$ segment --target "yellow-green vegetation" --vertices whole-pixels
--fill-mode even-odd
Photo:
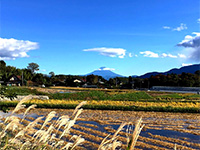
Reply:
[[[167,102],[145,102],[135,101],[137,102],[131,101],[115,101],[105,100],[101,101],[91,100],[83,107],[86,108],[90,109],[115,110],[134,110],[138,111],[139,110],[154,111],[158,111],[181,112],[192,112],[196,113],[199,112],[200,104],[200,102],[175,102],[171,101]],[[44,105],[45,107],[54,108],[54,107],[59,108],[74,108],[74,106],[81,102],[77,100],[67,100],[69,101],[61,100],[56,100],[50,99],[52,100],[32,100],[28,102],[32,104],[34,103],[38,104],[37,105],[42,107]]]
[[[150,106],[155,107],[186,107],[200,108],[200,102],[172,102],[174,101],[168,102],[145,102],[135,101],[137,102],[131,101],[115,101],[105,100],[101,101],[92,100],[88,101],[87,100],[87,105],[99,105],[122,106],[131,106],[152,107]],[[28,101],[28,103],[43,104],[61,105],[61,104],[65,105],[70,104],[74,104],[76,105],[80,103],[82,101],[78,100],[56,100],[52,99],[48,100],[35,100],[37,99]]]
[[[48,100],[35,100],[29,101],[28,106],[35,103],[41,108],[64,108],[68,109],[71,108],[75,108],[77,104],[84,100],[88,101],[88,104],[83,107],[86,109],[90,109],[113,110],[121,110],[142,111],[155,111],[168,112],[166,111],[173,112],[187,112],[196,113],[200,112],[200,95],[196,94],[188,93],[183,94],[181,93],[154,92],[152,91],[144,92],[146,91],[123,90],[119,90],[91,89],[87,91],[80,91],[84,88],[77,88],[80,92],[66,93],[46,93],[50,99]],[[42,93],[43,95],[45,90],[49,90],[49,88],[36,88],[27,90],[20,88],[16,91],[22,91],[37,93],[38,89],[40,93],[42,89],[43,91]],[[17,102],[11,101],[13,102],[0,102],[0,107],[11,107],[16,106]],[[68,89],[72,90],[76,88],[61,87],[64,89]],[[55,92],[58,88],[54,88]]]

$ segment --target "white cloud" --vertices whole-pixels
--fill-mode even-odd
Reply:
[[[144,51],[146,52],[140,52],[140,54],[144,55],[144,57],[160,58],[168,58],[166,57],[171,58],[185,58],[187,57],[183,54],[174,55],[169,53],[167,54],[168,53],[164,53],[160,54],[149,51]]]
[[[200,23],[200,17],[198,20],[197,18],[197,23]]]
[[[130,58],[133,57],[138,57],[138,55],[133,53],[129,53],[128,55]]]
[[[177,58],[177,56],[175,55],[163,53],[159,56],[163,58],[168,57],[173,58]]]
[[[160,56],[158,54],[150,51],[143,51],[145,52],[141,52],[139,53],[145,56],[143,57],[148,57],[157,58]]]
[[[186,24],[182,23],[181,23],[179,27],[173,28],[173,30],[178,31],[186,30],[187,28]]]
[[[177,55],[181,58],[187,58],[186,55],[182,54],[177,53],[179,54]]]
[[[169,56],[165,53],[162,53],[161,56],[162,57],[166,57]]]
[[[163,26],[163,29],[171,29],[171,27],[167,26]]]
[[[111,48],[102,47],[98,48],[85,49],[82,51],[90,51],[99,52],[101,56],[102,55],[111,57],[115,57],[124,58],[124,57],[126,54],[126,50],[121,48]]]
[[[133,57],[132,53],[129,53],[129,57]]]
[[[184,40],[183,40],[178,44],[177,45],[177,46],[181,46],[184,47],[184,52],[185,50],[188,54],[187,55],[188,57],[187,58],[191,61],[200,62],[200,33],[198,32],[193,32],[192,34],[196,35],[195,36],[187,35],[185,36]]]
[[[177,56],[176,55],[168,54],[168,57],[173,58],[177,58]]]
[[[46,72],[48,70],[44,69],[39,70],[42,72]]]
[[[0,59],[3,60],[15,60],[17,58],[29,57],[30,56],[26,53],[29,52],[31,50],[37,49],[39,48],[39,44],[35,42],[21,40],[13,39],[15,38],[8,39],[4,38],[0,38]]]
[[[181,67],[182,65],[184,67],[185,66],[189,66],[193,64],[188,64],[182,63]]]
[[[180,26],[174,28],[169,26],[163,26],[163,29],[171,29],[173,31],[179,31],[186,30],[188,28],[186,24],[182,23],[181,22]]]
[[[116,69],[112,68],[101,67],[98,69],[96,70],[107,70],[114,71]]]

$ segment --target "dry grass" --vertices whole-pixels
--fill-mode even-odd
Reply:
[[[27,116],[28,112],[36,107],[36,105],[32,105],[25,109],[26,106],[23,104],[29,100],[31,96],[27,96],[19,102],[14,110],[6,118],[2,118],[3,123],[1,124],[0,141],[0,149],[19,150],[23,150],[34,149],[38,150],[49,149],[47,150],[62,149],[70,150],[77,149],[85,149],[79,145],[83,143],[88,143],[88,141],[81,137],[85,135],[85,133],[72,129],[73,125],[76,127],[80,125],[75,125],[75,123],[84,109],[80,108],[87,102],[81,102],[74,110],[71,115],[63,115],[58,118],[57,112],[52,111],[44,116],[39,117],[35,119],[32,118],[33,121],[27,121],[31,118]],[[114,150],[118,147],[122,147],[122,141],[127,141],[127,146],[131,150],[133,150],[136,142],[143,126],[141,128],[141,118],[136,125],[135,129],[132,134],[129,138],[130,140],[126,140],[126,138],[119,137],[118,134],[123,130],[124,126],[128,124],[127,122],[122,123],[112,136],[108,134],[100,133],[106,138],[98,138],[101,142],[102,141],[100,145],[92,144],[99,150]],[[17,117],[16,113],[24,110],[22,117]],[[91,135],[91,139],[97,139],[95,136]],[[87,128],[79,127],[83,130],[87,130]],[[130,134],[131,130],[127,130],[128,134]],[[92,130],[89,131],[92,132]]]
[[[71,127],[73,126],[76,121],[76,120],[83,110],[79,108],[86,102],[84,102],[77,106],[72,116],[71,117],[67,116],[62,116],[56,121],[52,119],[57,116],[55,111],[50,112],[46,117],[45,121],[44,122],[39,129],[37,129],[38,125],[44,117],[40,117],[34,120],[34,121],[27,124],[23,124],[24,121],[29,110],[35,108],[36,106],[37,105],[33,105],[27,108],[23,115],[23,118],[15,117],[15,113],[25,108],[25,107],[26,106],[22,104],[29,100],[31,96],[27,96],[18,103],[16,107],[12,112],[4,121],[1,125],[0,139],[1,137],[0,144],[3,150],[4,149],[21,149],[19,150],[28,149],[68,149],[72,150],[83,142],[84,142],[84,137],[83,139],[80,135],[78,136],[74,135],[68,140],[69,141],[65,140],[69,136]],[[64,128],[62,133],[58,132],[59,131],[62,126]]]

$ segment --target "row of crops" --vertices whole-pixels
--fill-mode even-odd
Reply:
[[[104,91],[92,90],[87,91],[81,91],[73,93],[42,93],[48,95],[50,99],[48,100],[39,100],[35,99],[28,102],[27,105],[36,104],[38,108],[56,108],[73,109],[78,104],[82,101],[86,100],[88,103],[83,107],[86,109],[113,110],[118,110],[141,111],[149,111],[172,112],[187,112],[196,113],[200,112],[200,95],[196,94],[187,93],[183,94],[175,93],[153,92],[137,91],[132,90],[126,91],[114,90]],[[18,93],[24,92],[27,94],[40,94],[40,92],[35,89],[17,88],[11,88]],[[0,102],[0,108],[8,107],[12,107],[16,106],[17,101],[13,101],[7,102]]]

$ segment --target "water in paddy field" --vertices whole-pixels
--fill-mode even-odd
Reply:
[[[76,123],[71,130],[71,134],[75,134],[79,133],[88,143],[83,143],[82,147],[89,149],[98,149],[93,144],[99,145],[103,139],[109,134],[113,135],[123,121],[130,122],[130,121],[134,123],[142,116],[143,124],[145,124],[144,128],[141,132],[140,136],[136,145],[136,148],[143,149],[163,149],[173,149],[172,147],[175,143],[179,146],[181,146],[186,149],[189,148],[200,149],[200,124],[199,117],[200,119],[200,114],[178,113],[172,113],[150,112],[113,111],[87,110],[84,110],[80,116]],[[27,121],[32,121],[40,116],[46,116],[49,112],[53,111],[57,111],[57,116],[52,119],[57,120],[59,116],[63,115],[67,115],[71,116],[73,110],[55,109],[36,109],[27,115]],[[127,126],[125,126],[121,133],[120,131],[119,137],[123,140],[122,142],[125,146],[126,138],[126,130]],[[6,117],[10,113],[6,114],[1,112],[0,115]],[[19,117],[22,117],[22,114],[15,114]]]

